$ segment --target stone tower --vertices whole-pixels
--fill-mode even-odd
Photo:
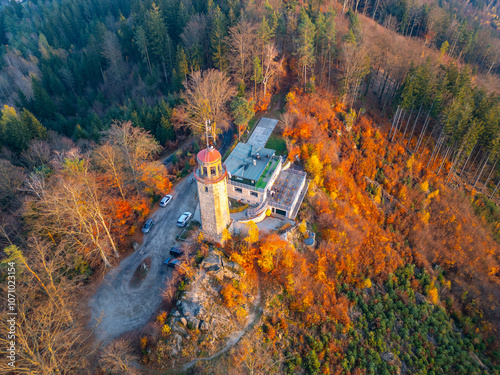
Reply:
[[[202,227],[202,231],[206,239],[220,243],[222,242],[222,237],[223,229],[227,229],[230,223],[230,219],[227,190],[227,173],[225,165],[221,161],[221,156],[219,152],[212,147],[200,151],[197,156],[198,162],[198,167],[194,174],[197,180],[198,193],[199,199]]]

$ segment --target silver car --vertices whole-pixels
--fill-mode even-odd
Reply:
[[[154,221],[152,219],[148,219],[145,223],[142,228],[142,232],[146,234],[147,233],[150,231],[154,224]]]
[[[172,195],[167,195],[163,197],[159,203],[160,207],[164,207],[171,201],[172,197]]]
[[[177,222],[177,226],[181,227],[185,227],[187,223],[190,219],[192,217],[192,213],[190,212],[184,212],[179,218]]]

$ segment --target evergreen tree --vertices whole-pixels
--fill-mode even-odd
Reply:
[[[298,38],[298,45],[296,54],[297,54],[301,68],[304,79],[304,86],[307,82],[307,71],[310,67],[314,65],[315,61],[314,48],[314,42],[316,33],[316,29],[314,25],[307,14],[303,8],[300,15],[300,22],[298,28],[299,37]]]
[[[152,6],[147,15],[147,19],[146,23],[148,32],[148,41],[151,46],[151,53],[155,60],[162,66],[165,82],[168,82],[166,55],[169,56],[170,66],[171,67],[172,56],[171,45],[171,41],[164,19],[155,3],[153,3]]]
[[[214,11],[214,14],[212,20],[212,26],[210,36],[211,55],[213,64],[217,69],[222,70],[226,70],[228,66],[227,53],[227,46],[225,40],[227,33],[226,17],[222,12],[219,6],[217,6]]]

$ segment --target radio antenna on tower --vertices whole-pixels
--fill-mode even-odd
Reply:
[[[206,119],[205,122],[206,136],[207,150],[210,150],[210,144],[209,139],[210,137],[214,138],[213,137],[211,134],[211,130],[209,130],[210,124],[211,124],[211,120],[210,119]]]

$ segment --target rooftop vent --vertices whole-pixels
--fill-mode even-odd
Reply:
[[[253,164],[255,167],[257,160],[256,159],[253,159]]]

